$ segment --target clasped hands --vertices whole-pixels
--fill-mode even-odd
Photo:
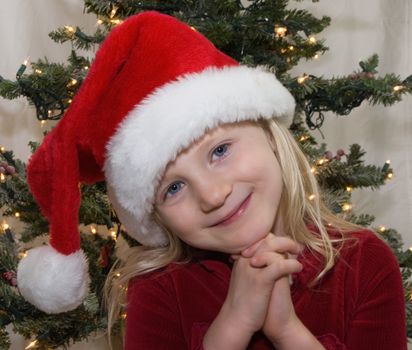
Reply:
[[[283,236],[279,236],[269,233],[266,237],[244,250],[238,255],[232,255],[234,262],[228,294],[224,305],[239,331],[253,333],[261,329],[269,340],[276,346],[280,346],[290,336],[295,336],[294,332],[301,324],[295,313],[290,292],[289,279],[290,275],[301,271],[302,265],[296,258],[302,250],[302,246],[291,239]]]

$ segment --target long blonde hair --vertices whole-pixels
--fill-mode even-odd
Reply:
[[[278,123],[275,118],[271,120],[261,120],[257,122],[268,134],[275,145],[275,152],[282,171],[283,187],[280,208],[286,234],[296,241],[301,243],[311,250],[320,254],[324,260],[323,268],[316,277],[314,283],[333,267],[338,256],[340,244],[348,238],[346,233],[359,229],[361,227],[348,222],[331,213],[322,200],[316,179],[310,168],[309,162],[291,133],[286,127]],[[175,235],[164,228],[169,244],[164,247],[152,247],[138,246],[126,249],[113,266],[106,280],[104,291],[108,314],[108,325],[109,343],[112,348],[111,337],[112,330],[126,304],[126,292],[129,281],[133,278],[161,268],[173,262],[185,262],[190,261],[190,248],[186,245]],[[334,231],[338,233],[333,239],[329,236],[327,227],[332,227]],[[311,232],[309,224],[316,228]],[[160,225],[160,221],[156,220]]]

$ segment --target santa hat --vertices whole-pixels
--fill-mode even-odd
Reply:
[[[113,29],[101,46],[82,86],[62,120],[45,138],[30,160],[27,171],[29,186],[37,202],[50,224],[50,244],[30,250],[18,267],[18,286],[21,293],[27,300],[45,312],[56,313],[70,310],[80,305],[88,291],[88,263],[81,249],[78,228],[78,214],[81,198],[78,184],[106,180],[110,199],[121,221],[128,233],[143,245],[156,246],[167,244],[165,233],[151,218],[155,190],[166,166],[182,150],[209,130],[221,124],[263,118],[290,117],[294,110],[294,99],[273,74],[262,69],[240,66],[236,61],[219,51],[200,33],[172,17],[155,12],[147,12],[131,17]]]

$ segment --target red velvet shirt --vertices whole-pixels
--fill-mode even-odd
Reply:
[[[331,271],[315,286],[309,287],[308,283],[318,274],[322,262],[308,251],[304,251],[299,258],[304,267],[302,272],[293,276],[291,291],[296,313],[309,330],[316,336],[326,349],[372,350],[406,350],[405,309],[403,287],[398,262],[386,244],[368,230],[352,234],[357,238],[357,244],[350,243],[345,245],[341,252],[341,256]],[[218,313],[225,299],[229,284],[231,269],[227,259],[212,255],[208,258],[185,264],[173,264],[162,270],[133,280],[129,285],[125,342],[125,350],[186,350],[202,349],[203,336]],[[274,349],[262,333],[257,332],[247,348],[252,350]]]

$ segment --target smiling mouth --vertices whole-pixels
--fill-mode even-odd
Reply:
[[[219,226],[225,226],[230,224],[237,220],[244,213],[248,206],[249,205],[252,194],[251,192],[240,205],[240,206],[224,218],[215,224],[212,225],[212,227]]]

